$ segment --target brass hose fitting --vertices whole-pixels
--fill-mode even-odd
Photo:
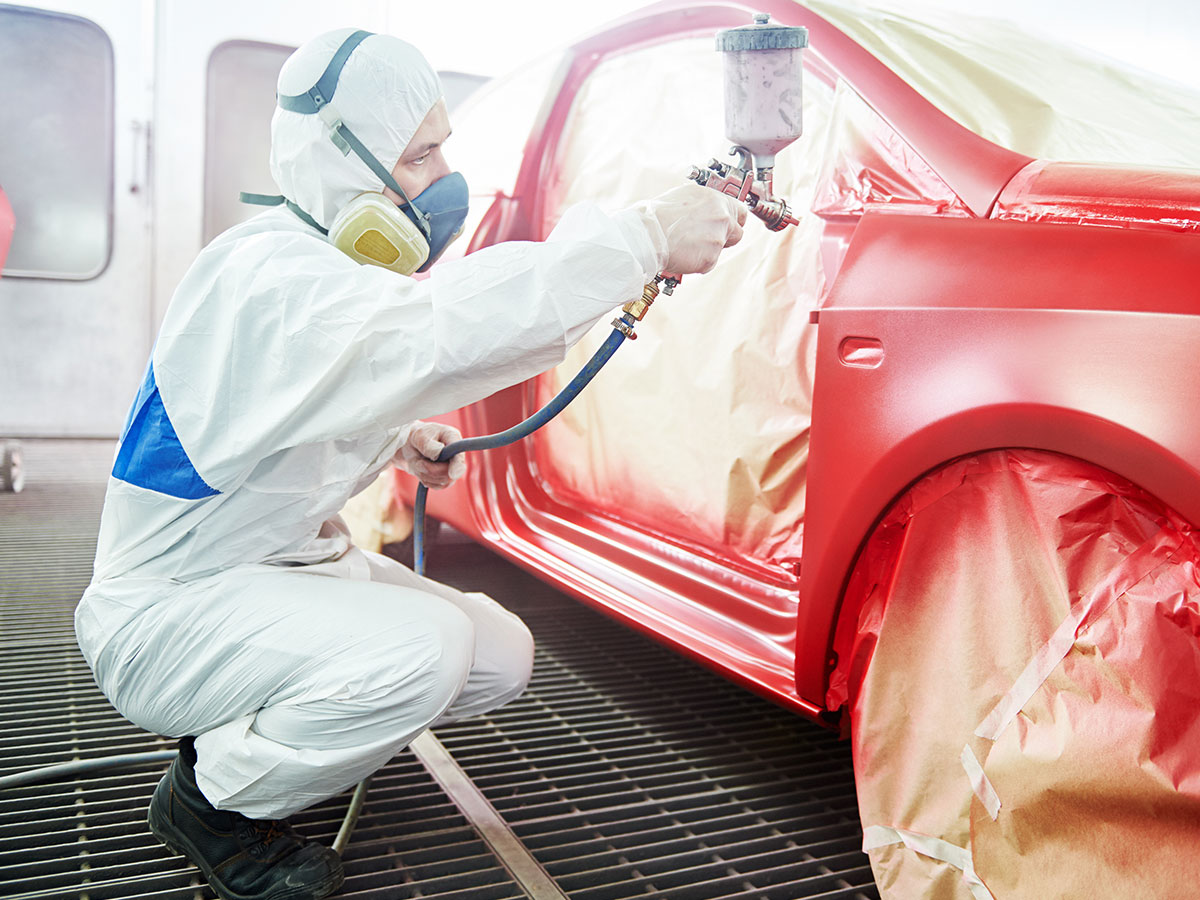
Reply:
[[[644,286],[642,298],[626,303],[622,308],[624,312],[630,314],[635,320],[640,321],[654,302],[660,291],[657,281],[653,281]]]
[[[682,276],[665,276],[659,273],[653,281],[644,285],[642,297],[624,304],[622,308],[622,315],[614,319],[612,323],[613,327],[620,331],[632,340],[636,338],[634,328],[638,322],[642,320],[660,292],[671,295],[680,282]]]

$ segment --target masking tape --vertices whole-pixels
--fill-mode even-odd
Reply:
[[[1001,802],[998,794],[988,778],[976,756],[970,746],[966,745],[963,749],[961,760],[963,768],[966,773],[976,797],[980,800],[993,822],[997,819],[1001,806]]]
[[[1047,642],[1040,648],[1003,698],[996,704],[976,730],[975,735],[994,742],[1015,718],[1073,647],[1084,622],[1101,614],[1116,600],[1161,565],[1168,563],[1183,541],[1183,536],[1177,531],[1164,529],[1138,548],[1110,571],[1100,583],[1065,619]]]
[[[934,837],[885,826],[874,825],[864,828],[863,852],[891,844],[903,843],[906,848],[922,855],[948,864],[961,871],[963,879],[975,900],[996,900],[975,872],[971,851]]]

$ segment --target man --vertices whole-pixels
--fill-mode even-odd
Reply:
[[[422,578],[398,563],[353,547],[336,512],[388,464],[405,467],[433,488],[460,476],[464,463],[431,461],[457,431],[418,420],[470,403],[555,365],[593,323],[639,293],[656,272],[705,272],[740,235],[745,210],[728,198],[690,184],[616,216],[585,206],[569,210],[546,243],[505,243],[438,267],[423,281],[354,260],[337,247],[367,248],[392,228],[428,266],[465,215],[465,185],[443,157],[450,127],[436,74],[413,47],[393,37],[343,30],[320,36],[298,49],[281,68],[272,134],[271,169],[286,203],[222,234],[199,255],[174,294],[118,450],[103,512],[94,577],[76,612],[77,638],[101,688],[123,715],[152,732],[181,737],[181,752],[151,798],[148,824],[159,839],[197,864],[220,896],[228,898],[320,898],[338,889],[343,875],[336,853],[300,838],[283,819],[364,779],[429,726],[491,710],[520,694],[529,679],[533,642],[521,621],[484,595],[463,593]],[[371,226],[347,233],[345,223],[364,209]]]

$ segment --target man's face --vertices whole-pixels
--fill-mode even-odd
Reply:
[[[434,182],[451,171],[443,155],[442,146],[451,132],[445,101],[440,98],[425,117],[392,170],[392,175],[410,199],[416,197]],[[398,205],[403,205],[403,199],[388,187],[382,193]]]

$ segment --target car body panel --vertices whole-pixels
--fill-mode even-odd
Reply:
[[[1104,225],[1108,227],[1146,229],[1182,232],[1196,231],[1200,223],[1200,176],[1192,170],[1143,169],[1094,164],[1036,161],[1017,174],[998,198],[993,214],[997,218],[1048,223]]]

